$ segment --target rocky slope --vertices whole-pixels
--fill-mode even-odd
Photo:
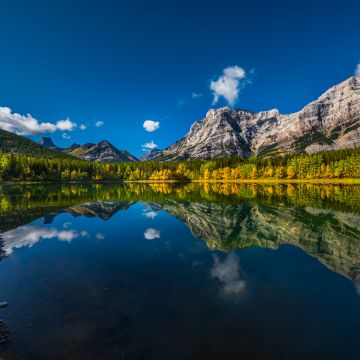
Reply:
[[[140,161],[126,150],[119,150],[106,140],[101,141],[97,144],[92,143],[88,143],[81,145],[74,143],[68,148],[61,148],[55,145],[50,137],[44,137],[38,142],[41,146],[54,151],[68,154],[85,160],[99,162],[129,162]]]
[[[67,153],[69,154],[85,160],[99,162],[133,162],[138,161],[138,159],[125,150],[119,150],[110,143],[105,140],[95,144],[90,143],[82,146],[76,147]]]
[[[153,159],[163,151],[159,149],[154,149],[149,151],[148,151],[143,154],[139,159],[141,161],[149,161]]]
[[[63,153],[86,160],[90,161],[101,162],[134,162],[140,160],[125,150],[120,150],[107,141],[105,139],[97,144],[92,143],[88,143],[81,145],[74,143],[68,148],[61,148],[54,144],[53,140],[49,137],[44,137],[38,142],[42,147],[59,153]]]
[[[324,150],[340,149],[360,146],[360,76],[350,78],[331,88],[316,100],[307,105],[301,110],[293,114],[283,115],[276,109],[259,112],[253,112],[245,110],[233,110],[227,107],[209,110],[204,119],[194,123],[187,135],[166,149],[155,158],[159,160],[172,160],[194,158],[204,159],[231,156],[239,156],[248,157],[254,155],[291,154],[302,152],[312,153]]]

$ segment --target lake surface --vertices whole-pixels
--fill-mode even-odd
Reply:
[[[0,359],[286,359],[360,359],[360,186],[318,185],[155,184],[151,185],[137,184],[0,186],[0,302],[6,301],[9,305],[0,309]]]

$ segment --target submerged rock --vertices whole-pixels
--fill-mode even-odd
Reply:
[[[0,308],[4,308],[8,306],[8,303],[4,301],[5,302],[0,302]]]

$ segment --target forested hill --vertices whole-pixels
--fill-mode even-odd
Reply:
[[[212,160],[187,160],[179,162],[157,162],[159,161],[103,163],[82,160],[74,157],[55,157],[51,152],[49,157],[32,155],[15,155],[11,153],[0,153],[0,181],[12,181],[24,180],[39,181],[116,180],[123,180],[136,181],[140,180],[161,181],[175,180],[180,181],[234,181],[246,179],[287,179],[291,180],[300,179],[304,180],[319,179],[360,179],[360,148],[354,148],[335,151],[318,153],[310,155],[302,154],[294,156],[258,157],[245,159],[238,157],[227,158]]]
[[[53,151],[42,146],[29,139],[4,130],[0,129],[0,152],[21,155],[33,156],[37,157],[48,158],[70,158],[71,156],[61,153]]]

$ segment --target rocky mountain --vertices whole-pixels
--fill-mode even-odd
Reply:
[[[147,151],[141,156],[140,156],[139,160],[142,161],[149,161],[156,157],[158,155],[163,151],[159,149],[152,149],[154,150]]]
[[[75,148],[67,152],[68,154],[85,160],[99,162],[132,162],[139,161],[135,156],[131,155],[128,151],[124,150],[119,150],[110,143],[105,140],[95,144],[89,143],[82,146],[75,147]]]
[[[280,154],[291,154],[303,152],[312,153],[324,150],[333,150],[360,146],[360,76],[352,77],[337,85],[332,87],[316,100],[310,103],[298,112],[286,115],[280,114],[276,108],[268,111],[254,112],[243,110],[235,110],[225,107],[208,111],[205,118],[193,124],[188,134],[155,157],[155,159],[166,161],[193,158],[205,159],[232,156],[239,156],[243,157]]]
[[[42,146],[46,148],[50,149],[54,151],[62,151],[63,149],[55,145],[53,141],[50,137],[42,137],[38,143]]]
[[[85,160],[99,162],[129,162],[140,161],[126,150],[119,150],[106,140],[101,141],[97,144],[92,143],[88,143],[81,145],[74,143],[68,148],[61,148],[55,145],[53,141],[50,137],[44,137],[38,142],[41,146],[54,151],[63,153],[77,157]]]
[[[62,151],[67,153],[72,151],[82,146],[76,143],[74,143],[70,145],[71,146],[65,149],[62,149],[64,150]]]

